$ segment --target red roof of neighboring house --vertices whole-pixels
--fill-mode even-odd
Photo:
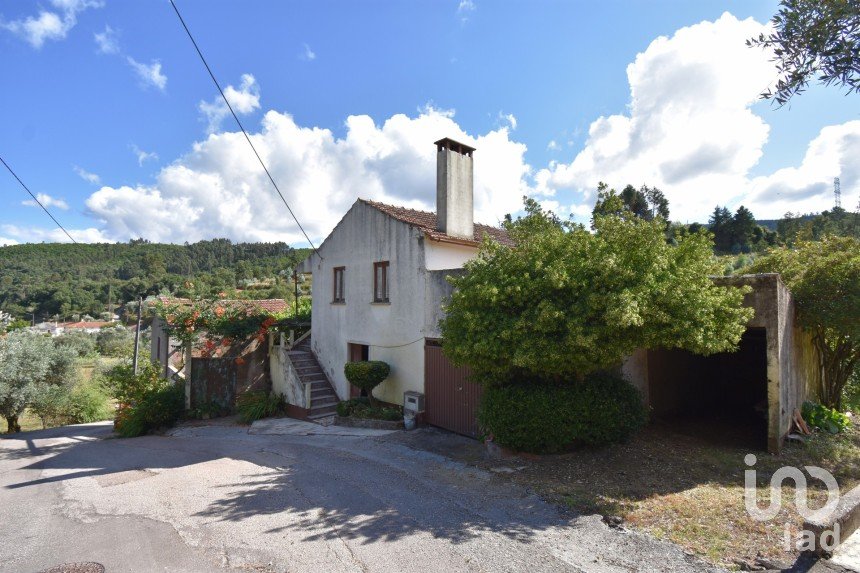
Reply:
[[[283,299],[267,299],[253,300],[231,299],[221,299],[216,302],[226,305],[237,306],[246,306],[250,308],[254,308],[272,313],[277,313],[282,312],[288,309],[288,303]],[[158,299],[165,304],[180,304],[191,305],[194,301],[188,298],[178,298],[159,296]]]
[[[368,200],[358,199],[363,202],[402,222],[418,227],[430,238],[437,241],[448,242],[477,246],[487,236],[499,243],[508,246],[515,246],[506,230],[498,227],[474,223],[474,236],[472,240],[452,236],[437,230],[437,213],[416,210],[402,207],[389,205]]]
[[[105,326],[110,326],[116,323],[101,321],[93,321],[91,322],[73,322],[61,323],[58,325],[66,329],[92,329],[101,328]]]

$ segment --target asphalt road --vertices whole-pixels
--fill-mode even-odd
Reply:
[[[108,423],[26,433],[0,439],[0,572],[33,573],[66,562],[99,562],[108,573],[223,570],[327,572],[355,571],[490,572],[702,572],[714,570],[675,547],[638,534],[610,529],[597,516],[572,518],[500,477],[379,437],[249,435],[246,428],[225,425],[185,429],[173,435],[112,440]]]

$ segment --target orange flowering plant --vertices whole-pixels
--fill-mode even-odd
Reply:
[[[201,356],[210,357],[218,351],[218,347],[229,347],[235,342],[247,341],[254,338],[261,343],[265,342],[269,332],[280,331],[285,321],[286,316],[272,315],[249,301],[233,301],[202,299],[190,301],[159,302],[156,306],[156,313],[163,318],[166,324],[165,328],[171,336],[188,344],[195,345],[202,341]]]

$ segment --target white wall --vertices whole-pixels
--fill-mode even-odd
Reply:
[[[279,343],[275,344],[274,336],[270,335],[269,342],[270,375],[272,380],[272,391],[284,397],[285,401],[289,404],[303,408],[308,408],[305,386],[301,381],[295,369],[285,346],[281,343],[284,336],[282,332],[279,336]]]
[[[432,271],[454,269],[462,268],[465,262],[477,256],[478,248],[470,246],[448,243],[425,239],[425,247],[426,269]]]
[[[391,365],[391,375],[373,394],[386,401],[400,405],[405,390],[424,391],[423,348],[425,262],[422,232],[361,202],[356,202],[319,249],[321,256],[313,255],[302,269],[313,273],[312,317],[312,341],[314,352],[341,399],[349,397],[349,386],[343,373],[349,343],[370,345],[369,356],[371,360],[384,360]],[[391,304],[373,304],[373,262],[390,261],[388,283]],[[345,266],[344,278],[345,304],[333,303],[333,268]]]
[[[167,376],[168,369],[169,339],[169,334],[164,330],[165,325],[163,320],[157,316],[153,319],[151,327],[150,354],[151,361],[160,365],[162,375]]]

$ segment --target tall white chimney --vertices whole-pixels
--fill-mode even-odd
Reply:
[[[467,239],[474,240],[473,187],[473,148],[450,139],[445,138],[435,142],[437,149],[437,230],[452,236]]]

